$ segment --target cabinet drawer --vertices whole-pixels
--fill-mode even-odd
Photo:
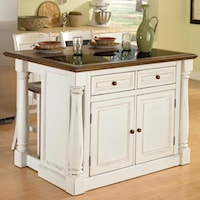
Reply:
[[[172,67],[171,67],[156,69],[146,70],[138,71],[138,88],[142,88],[156,86],[162,85],[175,83],[176,71],[176,67],[174,66]]]
[[[104,94],[109,93],[122,91],[134,89],[134,72],[128,72],[126,73],[121,73],[105,75],[101,75],[92,77],[92,95]]]

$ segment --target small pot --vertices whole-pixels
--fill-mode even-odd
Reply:
[[[77,27],[81,26],[82,22],[82,15],[69,15],[69,22],[71,27]]]

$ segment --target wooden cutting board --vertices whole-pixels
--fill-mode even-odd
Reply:
[[[60,10],[57,4],[51,1],[46,1],[42,3],[41,3],[38,8],[37,15],[40,16],[47,16],[48,18],[48,22],[47,26],[49,27],[53,27],[57,26],[60,20],[61,15]]]

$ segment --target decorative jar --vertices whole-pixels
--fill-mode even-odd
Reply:
[[[149,19],[149,6],[148,4],[144,4],[142,5],[143,13],[143,18],[141,23],[138,28],[136,36],[137,43],[139,52],[146,53],[150,53],[152,49],[153,45],[155,32],[158,24],[158,18],[154,16]],[[152,27],[151,22],[153,19],[156,20],[154,27]]]

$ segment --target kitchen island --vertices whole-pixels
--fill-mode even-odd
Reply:
[[[165,169],[176,166],[190,163],[190,149],[188,145],[188,127],[189,123],[188,106],[188,79],[193,67],[193,60],[197,56],[193,54],[153,49],[150,55],[135,54],[134,50],[127,52],[123,52],[117,47],[113,49],[97,49],[85,46],[83,52],[83,56],[73,56],[70,47],[54,54],[40,53],[36,50],[15,52],[4,52],[5,55],[16,59],[17,85],[17,115],[16,119],[17,145],[14,155],[14,164],[19,167],[29,167],[37,171],[39,176],[73,195],[77,195],[92,189],[104,186]],[[40,156],[36,158],[30,155],[28,141],[28,96],[27,87],[29,72],[39,74],[41,79],[41,110],[40,133]]]

